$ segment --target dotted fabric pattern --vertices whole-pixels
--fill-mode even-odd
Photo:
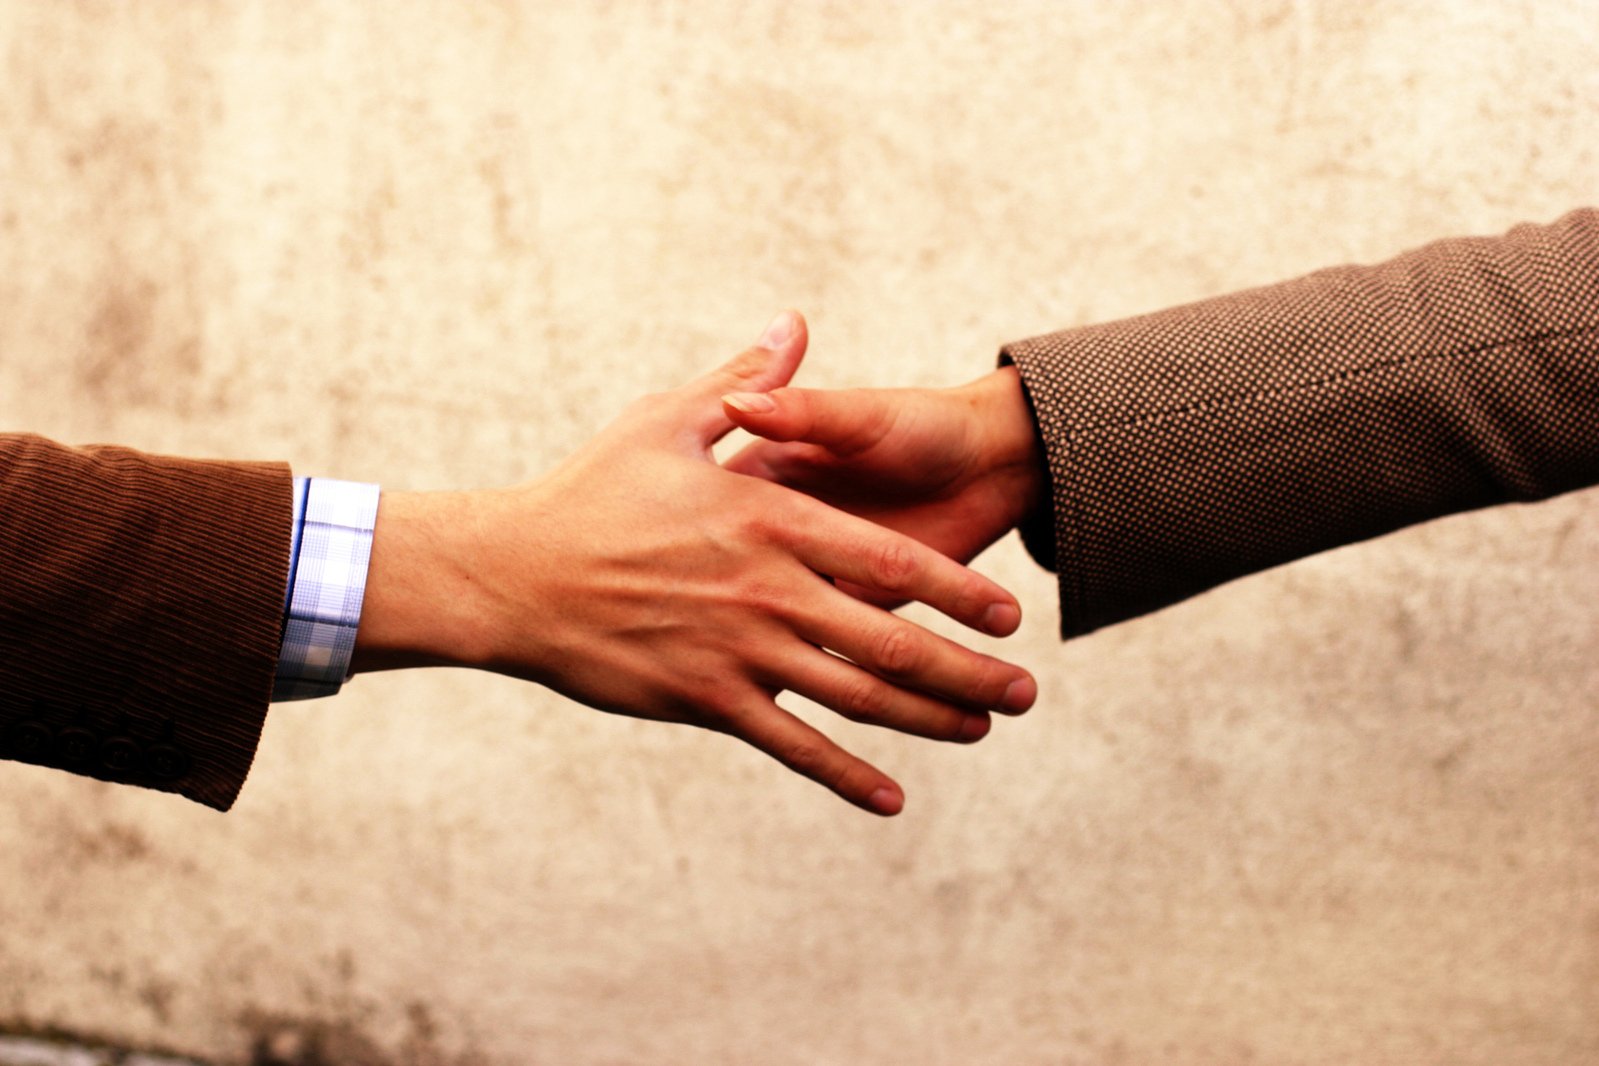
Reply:
[[[1063,636],[1070,637],[1159,609],[1244,575],[1442,515],[1504,502],[1534,500],[1599,483],[1599,212],[1583,208],[1547,226],[1520,225],[1503,237],[1442,240],[1379,265],[1334,267],[1299,279],[1109,324],[1069,330],[1006,346],[1001,358],[1018,366],[1047,451],[1052,503],[1024,527],[1023,536],[1036,559],[1059,574]]]

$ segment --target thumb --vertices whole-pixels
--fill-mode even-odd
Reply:
[[[874,390],[831,391],[781,387],[772,392],[736,392],[721,397],[725,413],[737,426],[767,440],[780,442],[799,441],[819,446],[841,458],[853,457],[877,444],[894,424],[896,413],[891,393]]]
[[[786,310],[779,313],[768,325],[755,345],[687,387],[695,396],[714,398],[730,391],[764,391],[784,385],[792,378],[805,352],[808,339],[805,321],[797,311]]]
[[[760,392],[785,385],[792,378],[804,356],[808,340],[807,324],[798,312],[785,309],[771,321],[756,344],[708,374],[679,390],[694,412],[694,427],[707,445],[714,443],[734,427],[716,402],[718,397],[729,392],[746,390]]]

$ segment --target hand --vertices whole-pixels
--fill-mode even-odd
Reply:
[[[792,388],[735,393],[723,397],[724,411],[733,422],[761,438],[727,461],[724,468],[801,490],[824,502],[906,534],[958,561],[967,562],[1021,521],[1043,498],[1049,484],[1036,432],[1015,367],[1006,367],[957,388],[827,391]],[[903,597],[884,597],[879,590],[839,585],[861,598],[888,606],[904,601]]]
[[[897,814],[904,796],[894,781],[775,704],[774,695],[786,688],[855,719],[937,739],[972,741],[989,731],[989,711],[1017,713],[1031,705],[1037,686],[1025,671],[970,650],[839,592],[828,577],[929,605],[966,624],[1000,636],[1014,631],[1021,617],[1015,600],[997,585],[915,541],[777,485],[741,477],[717,467],[709,448],[732,428],[717,398],[728,391],[770,389],[788,382],[803,355],[807,336],[800,316],[785,312],[754,347],[698,382],[636,402],[612,425],[545,477],[515,488],[451,494],[385,494],[381,504],[356,655],[357,670],[431,664],[471,665],[533,680],[598,709],[645,718],[694,724],[736,735],[869,811]]]

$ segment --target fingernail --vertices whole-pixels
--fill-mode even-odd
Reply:
[[[775,350],[781,347],[792,337],[796,330],[795,317],[792,312],[784,310],[777,315],[766,328],[757,345],[768,350]]]
[[[986,609],[980,624],[987,632],[1002,636],[1008,635],[1016,630],[1020,623],[1020,611],[1010,604],[995,604]]]
[[[885,787],[875,790],[868,799],[868,806],[875,812],[885,815],[893,815],[899,813],[903,806],[903,800],[896,791]]]
[[[959,740],[963,742],[973,742],[981,739],[991,731],[992,720],[986,716],[967,715],[962,723],[959,733]]]
[[[1022,677],[1010,683],[1002,697],[1001,708],[1011,713],[1020,713],[1031,707],[1037,696],[1036,682],[1030,677]]]
[[[721,397],[723,402],[743,412],[759,414],[773,412],[776,408],[775,402],[769,395],[762,393],[730,393]]]

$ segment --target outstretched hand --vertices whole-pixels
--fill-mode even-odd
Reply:
[[[760,438],[724,463],[725,468],[803,491],[817,499],[903,533],[964,564],[1016,525],[1040,500],[1048,485],[1041,450],[1015,367],[1004,367],[970,384],[956,388],[827,391],[785,387],[769,391],[747,390],[723,396],[724,411],[732,421]],[[850,587],[848,591],[870,602],[892,605],[905,600],[868,587]]]
[[[800,316],[787,312],[772,323],[759,344],[697,382],[635,402],[619,419],[547,476],[510,489],[450,494],[386,494],[381,505],[356,659],[357,670],[437,663],[477,666],[536,681],[595,708],[638,717],[694,724],[738,736],[867,810],[894,815],[904,796],[893,780],[776,704],[774,695],[789,689],[851,718],[938,740],[973,741],[987,733],[990,712],[1017,713],[1032,705],[1037,686],[1024,670],[973,651],[839,591],[832,582],[868,589],[885,599],[921,601],[973,628],[1003,637],[1019,625],[1019,606],[1005,590],[905,534],[886,529],[782,486],[741,477],[716,465],[709,449],[733,427],[718,398],[728,392],[769,390],[787,384],[803,355],[807,336]]]

